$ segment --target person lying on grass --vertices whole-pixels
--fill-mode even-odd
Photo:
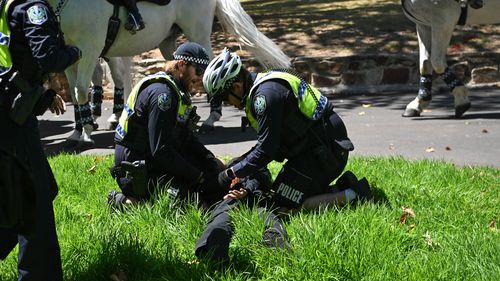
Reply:
[[[250,208],[256,207],[260,217],[264,219],[265,228],[262,237],[262,241],[265,246],[289,249],[289,238],[282,221],[286,214],[294,213],[301,209],[310,210],[316,210],[321,207],[332,205],[343,206],[346,202],[330,195],[334,193],[327,193],[310,197],[304,201],[300,207],[291,209],[273,200],[271,189],[272,183],[270,171],[265,167],[260,169],[253,175],[242,178],[234,178],[229,187],[229,192],[219,204],[213,209],[203,232],[195,245],[195,254],[198,259],[208,262],[217,267],[226,267],[230,264],[229,251],[229,245],[234,232],[234,227],[231,218],[231,212],[243,204]],[[355,189],[368,188],[366,180],[359,182],[352,172],[346,171],[336,182],[332,189],[339,193],[351,188]],[[228,164],[228,168],[232,167],[244,158],[239,157],[234,159]],[[367,197],[357,197],[357,199],[367,199]]]

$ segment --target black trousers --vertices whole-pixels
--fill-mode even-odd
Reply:
[[[192,179],[189,181],[178,179],[167,173],[154,169],[154,167],[148,167],[148,171],[150,179],[148,189],[150,196],[158,188],[163,188],[166,184],[173,189],[171,193],[168,189],[170,194],[174,192],[176,199],[184,200],[188,198],[193,198],[193,196],[199,196],[201,205],[207,207],[211,206],[220,200],[226,194],[219,192],[210,193],[208,192],[197,192],[189,183],[197,179]],[[115,165],[119,165],[123,161],[133,162],[137,160],[145,160],[145,156],[131,150],[124,146],[117,144],[115,148]],[[214,166],[210,163],[208,163],[204,157],[191,153],[184,153],[183,157],[193,165],[205,174],[217,174],[220,170],[214,170]],[[116,179],[120,188],[125,195],[137,198],[133,191],[133,184],[127,177],[120,177]],[[140,199],[149,199],[149,195],[145,198],[138,198]]]
[[[21,233],[17,230],[0,228],[0,257],[5,257],[19,243],[18,262],[18,268],[19,280],[63,280],[59,245],[56,232],[52,202],[57,193],[57,186],[50,167],[41,145],[37,119],[32,115],[23,126],[16,126],[8,117],[8,110],[0,107],[0,127],[2,131],[0,138],[0,149],[15,153],[17,159],[21,160],[29,168],[25,176],[33,179],[33,191],[35,199],[35,207],[30,210],[35,220],[29,232]]]
[[[217,263],[227,263],[229,260],[229,245],[234,232],[234,227],[231,220],[230,214],[231,210],[237,208],[241,202],[237,200],[228,199],[220,202],[212,212],[208,222],[202,234],[195,244],[195,255],[199,258],[208,258]],[[272,212],[268,209],[265,202],[258,202],[259,205],[258,210],[260,215],[265,221],[265,228],[268,229],[273,228],[280,232],[281,235],[287,237],[286,231],[282,224],[281,220]]]

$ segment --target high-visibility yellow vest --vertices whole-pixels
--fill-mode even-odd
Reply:
[[[248,120],[251,126],[257,131],[257,121],[251,110],[252,97],[258,85],[271,79],[280,79],[285,81],[290,85],[300,111],[302,112],[304,116],[311,120],[318,120],[322,117],[328,102],[328,99],[324,96],[314,87],[308,84],[308,83],[294,75],[285,72],[277,71],[269,71],[271,72],[259,73],[247,97],[245,109]]]
[[[10,37],[11,33],[7,17],[7,12],[10,5],[14,0],[8,0],[3,8],[1,12],[0,21],[0,76],[5,74],[11,69],[13,64],[9,48],[10,42]]]
[[[173,78],[165,73],[161,72],[156,74],[148,76],[142,79],[132,90],[125,105],[117,127],[116,132],[120,137],[123,140],[127,134],[128,130],[128,122],[135,113],[135,104],[140,91],[148,85],[158,82],[168,84],[177,94],[179,98],[177,116],[177,122],[182,124],[186,123],[192,110],[191,100],[187,93],[182,92],[177,86]]]

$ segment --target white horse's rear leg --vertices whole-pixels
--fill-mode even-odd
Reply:
[[[114,83],[113,108],[113,112],[107,120],[108,124],[108,129],[114,130],[118,124],[120,117],[124,107],[125,94],[125,90],[126,86],[128,87],[128,91],[130,91],[130,85],[125,85],[128,83],[131,84],[130,77],[130,70],[131,62],[132,58],[128,57],[114,57],[116,58],[111,58],[108,64],[110,68],[111,75]]]
[[[432,63],[431,65],[429,50],[431,50],[431,29],[430,27],[417,24],[417,34],[419,46],[419,60],[420,72],[419,91],[417,97],[407,105],[402,117],[415,117],[420,116],[421,112],[429,105],[432,99]]]
[[[88,100],[88,89],[90,85],[91,78],[96,66],[97,58],[88,59],[88,57],[84,59],[82,58],[78,64],[78,73],[74,89],[78,104],[75,104],[75,115],[77,123],[76,125],[77,131],[80,125],[82,129],[82,133],[79,142],[79,146],[88,146],[96,143],[92,140],[91,135],[94,129],[93,126],[93,121],[90,104]]]
[[[91,102],[90,102],[92,114],[94,121],[101,116],[102,112],[102,100],[104,91],[102,82],[104,75],[104,70],[102,66],[100,61],[98,60],[92,76],[92,87],[90,91]]]
[[[447,52],[447,48],[450,42],[453,32],[455,26],[446,22],[443,24],[436,24],[432,31],[432,41],[431,60],[435,72],[440,75],[454,96],[455,118],[459,118],[472,106],[468,97],[468,89],[464,86],[463,82],[456,77],[452,70],[447,67],[446,58]]]
[[[75,88],[77,73],[77,65],[73,65],[68,68],[65,71],[69,86],[71,99],[72,99],[72,103],[75,105],[77,104],[73,89]],[[73,146],[77,145],[81,137],[82,132],[82,128],[78,126],[77,122],[76,106],[75,108],[74,114],[75,116],[75,127],[72,133],[66,140],[67,145],[72,146]]]

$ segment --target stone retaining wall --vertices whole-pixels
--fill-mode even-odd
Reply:
[[[419,75],[418,56],[413,56],[380,54],[382,55],[373,55],[367,54],[341,57],[321,58],[295,58],[292,62],[293,67],[308,81],[328,95],[339,94],[372,94],[397,91],[412,91],[418,88]],[[463,54],[448,57],[448,64],[455,72],[458,77],[463,79],[469,87],[500,86],[500,54],[490,53],[479,53],[477,54]],[[136,62],[133,68],[134,72],[132,80],[134,84],[144,76],[162,70],[164,63],[162,59],[145,59]],[[69,100],[67,84],[63,75],[60,74],[52,78],[52,85],[65,96],[65,100]],[[261,71],[259,64],[254,60],[243,61],[250,71]],[[434,87],[445,87],[444,83],[439,79],[435,81]],[[109,87],[105,94],[105,98],[112,98]]]

